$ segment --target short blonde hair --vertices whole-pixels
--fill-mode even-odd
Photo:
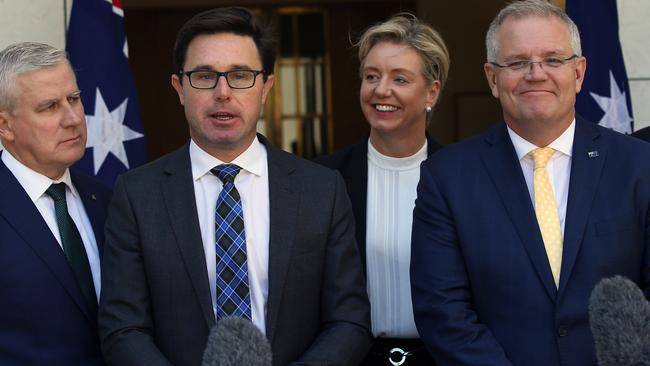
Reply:
[[[399,13],[385,21],[374,25],[366,30],[355,45],[358,49],[358,55],[361,66],[363,69],[365,59],[370,51],[377,43],[385,41],[406,45],[414,49],[420,56],[423,66],[423,75],[429,84],[438,79],[441,91],[446,82],[450,66],[450,59],[449,52],[440,34],[430,26],[422,22],[411,13]]]

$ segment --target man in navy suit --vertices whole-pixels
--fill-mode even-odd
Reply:
[[[97,333],[97,301],[100,290],[100,264],[104,222],[110,191],[90,178],[70,172],[68,167],[81,158],[85,150],[86,134],[85,116],[74,74],[63,50],[39,43],[18,43],[0,51],[0,139],[4,147],[0,159],[0,365],[103,365]]]
[[[588,122],[575,115],[575,96],[580,90],[586,68],[586,60],[581,54],[579,33],[575,25],[562,10],[544,1],[526,0],[510,4],[497,15],[487,34],[487,61],[485,71],[492,93],[500,102],[505,120],[479,136],[442,150],[423,164],[414,214],[411,267],[412,293],[417,329],[438,365],[595,365],[596,357],[588,320],[588,302],[591,291],[602,278],[617,275],[627,276],[650,295],[650,171],[650,145]]]

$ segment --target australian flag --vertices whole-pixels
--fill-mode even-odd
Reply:
[[[73,168],[95,175],[98,179],[111,186],[118,175],[129,169],[142,164],[146,161],[146,149],[135,85],[128,61],[128,49],[124,26],[124,14],[120,0],[74,0],[72,7],[67,37],[67,50],[72,65],[75,71],[85,110],[88,132],[85,156]]]
[[[605,127],[627,134],[632,133],[632,113],[628,81],[618,33],[618,17],[616,0],[566,0],[566,12],[576,24],[580,32],[583,55],[587,58],[587,69],[581,92],[577,96],[576,108],[578,114]]]

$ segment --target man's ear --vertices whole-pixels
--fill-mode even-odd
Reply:
[[[274,75],[272,74],[268,75],[266,80],[264,83],[262,94],[262,104],[264,104],[272,87],[274,83]]]
[[[184,101],[183,86],[181,82],[181,80],[178,75],[174,74],[172,74],[171,79],[171,84],[173,88],[174,88],[178,95],[179,99],[181,105],[184,105]]]
[[[493,96],[498,99],[499,98],[499,94],[497,86],[496,78],[496,74],[493,65],[489,63],[485,63],[484,66],[484,70],[488,84],[491,90]]]
[[[575,72],[576,78],[576,93],[579,93],[582,87],[584,80],[587,64],[586,66],[587,62],[586,57],[582,56],[576,60],[576,68]]]
[[[12,128],[12,116],[10,112],[4,110],[0,110],[0,138],[4,141],[14,141],[14,136]]]

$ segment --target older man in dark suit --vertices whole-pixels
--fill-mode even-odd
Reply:
[[[247,9],[223,7],[198,14],[180,29],[174,52],[175,73],[170,79],[188,118],[191,140],[186,146],[150,164],[127,173],[117,181],[106,230],[107,238],[104,278],[99,322],[103,349],[109,365],[199,365],[210,327],[224,317],[238,316],[250,319],[270,339],[274,365],[357,365],[370,346],[369,309],[358,252],[355,245],[352,213],[342,179],[337,173],[274,148],[255,130],[262,106],[273,84],[274,45]]]
[[[0,365],[103,365],[97,333],[97,299],[100,292],[100,263],[103,239],[103,227],[111,191],[91,178],[70,172],[68,167],[81,158],[85,151],[86,131],[84,111],[74,74],[63,50],[39,43],[18,43],[0,51],[0,139],[5,149],[0,158]]]
[[[411,272],[413,301],[416,325],[438,365],[512,365],[543,366],[596,365],[596,355],[589,325],[588,308],[590,292],[602,278],[617,275],[627,276],[650,296],[650,145],[591,123],[575,115],[575,98],[581,87],[587,62],[581,55],[579,34],[575,25],[562,10],[542,0],[523,0],[508,5],[493,21],[487,36],[488,56],[485,71],[492,93],[500,102],[505,120],[479,136],[441,150],[423,164],[414,215]]]

